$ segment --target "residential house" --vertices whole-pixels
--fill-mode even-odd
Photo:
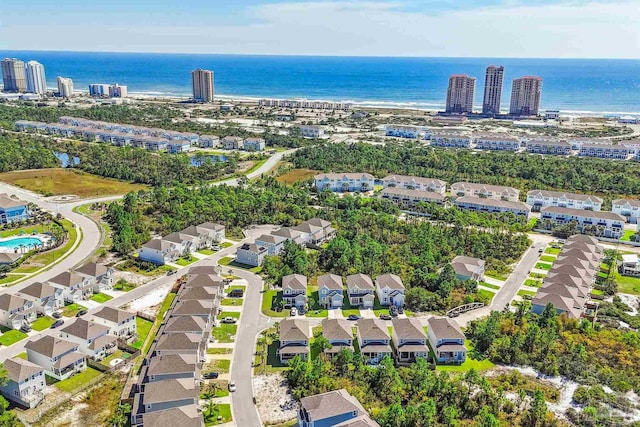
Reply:
[[[324,130],[321,126],[315,125],[299,125],[294,128],[300,129],[302,136],[306,138],[321,138],[324,134]]]
[[[521,142],[519,138],[511,136],[507,134],[481,134],[476,136],[475,135],[476,147],[477,149],[503,151],[519,151]]]
[[[249,152],[264,151],[265,147],[265,141],[263,138],[259,138],[251,137],[252,138],[247,138],[244,140],[243,147],[244,150]]]
[[[457,256],[450,262],[455,272],[458,279],[464,280],[484,281],[485,261],[480,259],[466,256]]]
[[[428,321],[428,336],[431,349],[434,353],[437,363],[463,363],[466,359],[467,348],[465,346],[465,336],[462,332],[457,324],[452,320],[448,318],[441,318],[431,317]]]
[[[370,277],[364,274],[358,273],[346,277],[346,283],[349,300],[350,305],[354,307],[361,307],[367,309],[373,309],[375,299],[374,292],[374,285]]]
[[[93,322],[88,321],[82,318],[78,318],[72,323],[62,329],[60,335],[63,338],[71,342],[78,344],[78,350],[95,360],[101,360],[117,350],[117,337],[109,334],[109,328],[103,325]]]
[[[132,427],[164,427],[168,426],[191,427],[205,427],[203,415],[198,405],[192,404],[194,405],[185,405],[177,407],[143,414],[141,423],[137,424],[132,424]]]
[[[435,203],[439,205],[443,205],[446,199],[445,195],[441,193],[428,191],[414,190],[403,188],[388,187],[383,189],[380,196],[384,199],[390,200],[402,208],[411,208],[420,203]]]
[[[572,148],[570,143],[566,141],[552,140],[531,140],[526,142],[526,148],[528,153],[539,154],[560,155],[564,155],[566,156],[571,154],[571,150]]]
[[[182,255],[179,245],[162,239],[156,238],[144,244],[138,253],[138,260],[149,262],[156,264],[161,265],[174,261]]]
[[[213,301],[207,300],[178,300],[173,306],[171,313],[172,317],[186,316],[191,317],[193,316],[202,318],[207,324],[211,324],[213,321],[217,310],[217,306]]]
[[[533,211],[539,211],[543,208],[553,206],[576,209],[580,209],[596,211],[600,211],[603,203],[603,199],[599,197],[591,195],[554,191],[542,190],[531,190],[527,192],[527,198],[526,203],[531,206]]]
[[[55,287],[45,283],[35,282],[20,290],[19,295],[24,298],[32,300],[35,305],[36,312],[44,315],[51,316],[56,311],[62,308],[64,305],[63,289]]]
[[[315,186],[319,192],[326,190],[337,192],[365,192],[373,190],[375,179],[373,175],[366,173],[326,173],[315,175],[314,178]]]
[[[40,404],[44,399],[44,390],[46,386],[44,371],[42,367],[27,360],[17,357],[6,359],[3,364],[6,371],[6,384],[0,384],[0,391],[4,397],[21,406],[28,408],[33,408]]]
[[[236,261],[237,263],[251,266],[256,267],[262,265],[264,257],[268,255],[268,249],[265,247],[256,245],[256,244],[245,243],[237,249],[236,254]]]
[[[470,135],[464,133],[444,132],[434,132],[431,136],[430,141],[430,145],[435,147],[458,148],[471,148],[472,139]]]
[[[360,347],[360,351],[367,364],[377,365],[383,358],[387,356],[391,357],[392,351],[390,344],[391,339],[385,322],[377,318],[360,318],[357,323],[357,336]]]
[[[444,194],[446,191],[446,182],[438,179],[411,176],[399,175],[390,175],[383,178],[383,184],[385,188],[399,188],[411,190],[416,190]]]
[[[93,321],[108,328],[110,334],[119,338],[125,338],[134,336],[137,332],[136,314],[131,312],[111,307],[104,306],[98,311],[93,314]]]
[[[205,240],[207,245],[210,246],[215,243],[221,243],[225,238],[225,226],[221,224],[217,223],[208,222],[204,222],[196,226],[198,230],[202,229],[207,230],[208,234]]]
[[[22,221],[28,219],[30,214],[27,202],[11,197],[6,194],[0,194],[0,224],[9,224],[18,221]]]
[[[331,357],[345,349],[352,352],[354,351],[353,342],[353,334],[351,322],[345,319],[331,319],[325,318],[322,322],[322,336],[327,339],[331,347],[324,350],[324,352],[327,356]]]
[[[193,247],[197,250],[206,248],[210,248],[213,244],[221,242],[224,238],[224,233],[225,227],[219,224],[209,223],[202,223],[204,224],[190,226],[184,229],[179,233],[190,236],[194,238],[193,243]]]
[[[592,234],[599,236],[616,239],[621,238],[624,232],[625,217],[616,213],[600,211],[586,211],[584,210],[551,206],[541,209],[541,222],[550,221],[553,225],[557,226],[575,221],[577,228],[581,233]]]
[[[310,351],[309,345],[312,334],[310,325],[308,321],[302,319],[295,318],[282,320],[279,325],[279,347],[278,352],[281,363],[291,359],[297,355],[304,360],[308,358]]]
[[[146,149],[157,152],[166,150],[170,144],[174,144],[176,143],[171,143],[165,139],[153,137],[144,137],[144,144]],[[172,149],[175,150],[175,148]]]
[[[404,305],[405,288],[400,277],[394,274],[384,274],[377,277],[375,283],[377,295],[381,305],[384,306],[389,306],[393,305],[399,307]]]
[[[499,200],[488,198],[469,196],[463,196],[455,199],[454,203],[459,209],[468,210],[476,212],[490,213],[495,214],[510,213],[518,217],[522,217],[528,220],[531,209],[528,205],[522,202],[516,201]]]
[[[86,367],[86,358],[85,354],[78,352],[78,344],[56,337],[46,335],[38,339],[29,341],[25,346],[27,353],[27,360],[44,368],[44,373],[58,380],[63,380],[70,377],[76,373],[83,371]]]
[[[167,241],[175,244],[178,252],[179,256],[185,256],[198,249],[199,239],[194,236],[180,232],[175,232],[167,235],[162,238],[163,241]]]
[[[162,331],[163,334],[181,333],[186,333],[199,334],[200,336],[207,335],[209,330],[211,329],[211,324],[207,324],[205,320],[201,317],[193,316],[180,316],[176,317],[170,316],[165,322]]]
[[[203,337],[202,334],[186,333],[170,333],[168,334],[161,334],[154,343],[151,349],[151,354],[153,357],[167,355],[175,355],[184,354],[195,355],[200,363],[206,361],[207,337]]]
[[[47,128],[47,124],[43,122],[30,121],[26,120],[19,120],[15,122],[16,131],[21,132],[39,132],[46,131]]]
[[[0,265],[9,265],[13,264],[25,255],[22,253],[4,252],[0,252]]]
[[[141,392],[135,394],[134,401],[132,407],[131,426],[143,425],[144,415],[180,407],[192,405],[199,406],[199,396],[200,392],[199,387],[196,387],[195,382],[189,379],[173,379],[148,383],[143,385]],[[163,424],[182,427],[184,424],[173,424]]]
[[[36,308],[34,302],[30,299],[26,299],[16,294],[5,293],[0,295],[0,325],[13,329],[19,329],[23,326],[27,326],[37,319],[37,315]]]
[[[94,286],[91,279],[76,272],[71,271],[62,273],[49,280],[48,283],[52,286],[63,290],[63,297],[66,302],[74,303],[83,300],[89,299],[94,294]]]
[[[336,236],[336,230],[332,227],[330,222],[317,218],[312,218],[312,219],[305,221],[298,225],[291,228],[292,230],[300,233],[302,241],[311,246],[318,246]]]
[[[215,306],[217,306],[217,299],[221,297],[220,292],[220,288],[214,287],[203,286],[195,287],[191,287],[183,286],[181,289],[178,297],[180,301],[195,300],[209,301],[213,301]]]
[[[302,232],[294,230],[290,227],[283,227],[271,233],[271,235],[275,236],[284,237],[286,240],[302,245],[306,244],[305,237]]]
[[[146,364],[141,371],[140,376],[145,383],[176,379],[188,379],[199,383],[201,377],[201,373],[197,356],[192,354],[180,354],[176,355],[172,354],[170,355],[163,355],[151,357],[146,360]]]
[[[352,396],[344,389],[337,390],[306,397],[300,399],[300,408],[298,412],[298,416],[297,427],[380,427],[379,424],[372,420],[357,399]]]
[[[223,148],[229,150],[242,150],[244,142],[243,138],[234,136],[224,136],[226,137],[222,138],[221,143]]]
[[[199,143],[200,147],[205,148],[214,148],[220,145],[220,139],[218,136],[212,135],[201,135],[199,139]]]
[[[636,199],[617,199],[612,201],[612,212],[621,215],[625,217],[629,223],[633,224],[637,224],[640,217],[640,200]]]
[[[519,199],[519,190],[511,187],[464,182],[453,183],[451,187],[451,193],[452,197],[472,196],[472,197],[508,201],[517,202]]]
[[[98,292],[112,289],[115,281],[115,269],[93,262],[91,262],[75,270],[75,272],[89,279],[92,283],[94,292]]]
[[[286,305],[294,306],[300,309],[304,309],[307,304],[307,277],[299,274],[293,274],[282,277],[282,299]]]
[[[414,362],[419,358],[427,359],[429,352],[427,345],[427,336],[420,321],[415,318],[395,318],[391,320],[393,329],[392,340],[395,359],[400,363],[407,363]]]
[[[619,272],[623,275],[628,276],[640,276],[640,261],[637,254],[622,254],[622,262],[619,268]]]
[[[624,145],[618,145],[597,143],[599,144],[583,144],[580,148],[578,155],[582,157],[592,157],[604,159],[612,159],[625,160],[629,158],[629,149]]]
[[[416,126],[394,125],[385,125],[385,135],[388,136],[404,138],[413,139],[417,139],[419,135],[420,128]]]
[[[341,308],[343,304],[343,286],[342,277],[334,274],[325,274],[317,278],[319,303],[328,309]]]
[[[167,143],[167,151],[172,154],[188,152],[192,150],[192,146],[191,142],[187,141],[176,141],[174,140]]]
[[[266,248],[269,256],[279,255],[284,248],[284,244],[287,238],[280,236],[272,234],[264,234],[255,240],[255,244],[261,247]]]

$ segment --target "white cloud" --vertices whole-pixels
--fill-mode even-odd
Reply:
[[[605,57],[640,58],[640,0],[625,0],[620,2],[594,2],[583,4],[526,5],[509,2],[501,6],[466,10],[408,12],[398,8],[398,4],[390,1],[355,2],[343,1],[321,2],[294,2],[257,6],[247,10],[247,24],[200,26],[177,25],[173,26],[153,26],[152,21],[135,26],[114,26],[96,23],[90,25],[71,23],[42,25],[29,27],[28,22],[4,22],[0,30],[1,48],[19,49],[96,50],[176,52],[284,54],[424,56],[549,57]]]

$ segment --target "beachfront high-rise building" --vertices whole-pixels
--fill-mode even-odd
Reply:
[[[447,92],[446,109],[446,113],[470,113],[472,110],[474,96],[476,79],[465,75],[456,74],[449,77],[449,84]]]
[[[120,85],[117,83],[114,84],[109,86],[108,92],[110,97],[114,97],[123,98],[127,97],[128,93],[128,89],[127,86]]]
[[[504,66],[499,66],[491,65],[487,67],[486,72],[482,112],[486,115],[496,115],[500,113],[500,108],[502,92],[504,71]]]
[[[510,115],[523,115],[525,116],[537,115],[539,111],[542,85],[542,78],[533,76],[524,76],[524,77],[513,80],[510,107]]]
[[[42,95],[46,94],[46,82],[44,66],[37,61],[31,60],[33,61],[28,61],[25,65],[26,82],[27,86],[27,92]]]
[[[73,83],[72,78],[66,78],[59,76],[57,77],[58,95],[59,97],[68,98],[72,97],[74,92]]]
[[[109,85],[107,84],[90,84],[89,87],[89,95],[93,97],[105,97],[109,95]]]
[[[5,58],[0,62],[2,71],[3,83],[5,92],[27,92],[27,87],[24,62],[15,58]]]
[[[192,70],[192,75],[193,97],[195,101],[202,102],[212,102],[214,98],[214,75],[213,71],[201,69]]]

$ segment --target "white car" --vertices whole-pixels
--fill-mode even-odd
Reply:
[[[294,307],[292,308],[291,309],[290,315],[292,316],[296,316],[297,314],[297,309]]]
[[[235,382],[231,381],[233,382],[229,382],[228,387],[229,392],[234,392],[236,391],[236,387]]]

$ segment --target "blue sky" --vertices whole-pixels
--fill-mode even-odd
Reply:
[[[0,0],[0,50],[55,50],[267,54],[418,56],[554,57],[603,58],[640,58],[640,0],[536,0],[320,0],[58,0],[26,0],[16,7],[16,0]]]

